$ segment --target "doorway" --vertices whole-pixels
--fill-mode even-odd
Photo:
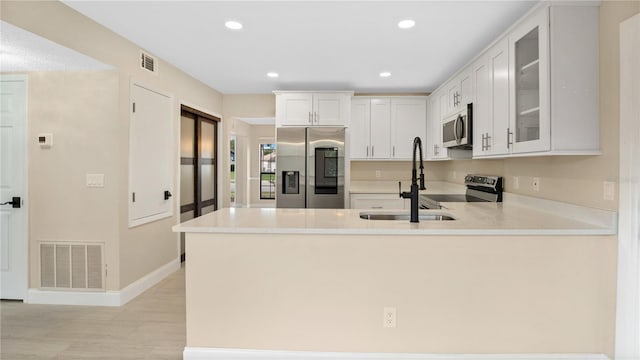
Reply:
[[[3,75],[0,79],[2,97],[0,123],[0,157],[1,161],[0,178],[1,193],[0,198],[0,259],[1,279],[0,298],[5,299],[22,300],[26,298],[28,283],[27,275],[28,259],[28,249],[27,238],[28,224],[26,202],[24,200],[27,195],[27,140],[26,136],[27,118],[26,98],[27,94],[27,77],[23,75]]]
[[[180,142],[180,221],[183,222],[214,211],[218,209],[217,181],[218,171],[217,141],[218,137],[218,125],[220,118],[205,113],[187,106],[181,105]],[[181,257],[184,262],[184,234],[181,234]]]

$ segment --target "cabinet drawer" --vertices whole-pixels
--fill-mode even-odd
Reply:
[[[395,194],[353,194],[350,199],[350,208],[355,209],[409,209],[409,200],[400,198]]]

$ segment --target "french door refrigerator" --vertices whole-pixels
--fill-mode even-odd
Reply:
[[[276,207],[281,208],[344,208],[345,128],[316,127],[312,128],[292,127],[277,128],[276,139],[277,146],[276,183],[277,188],[276,199]]]

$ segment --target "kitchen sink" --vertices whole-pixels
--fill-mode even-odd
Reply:
[[[410,213],[398,212],[389,213],[379,212],[360,212],[360,219],[371,220],[410,220]],[[420,212],[419,215],[419,221],[433,221],[456,220],[452,216],[440,213],[424,213]]]

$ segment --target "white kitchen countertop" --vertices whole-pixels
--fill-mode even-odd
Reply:
[[[365,210],[359,209],[284,209],[262,208],[225,208],[175,226],[172,229],[177,232],[202,233],[237,233],[258,234],[263,233],[300,234],[407,235],[609,235],[616,234],[616,216],[614,212],[586,208],[543,200],[528,203],[523,197],[513,196],[514,200],[501,203],[443,203],[446,209],[438,210],[420,210],[426,213],[440,213],[452,216],[457,220],[445,221],[422,221],[418,223],[411,223],[407,220],[370,220],[360,219],[359,214]],[[389,212],[389,210],[375,210],[366,212]],[[397,210],[393,212],[407,212],[407,210]]]

